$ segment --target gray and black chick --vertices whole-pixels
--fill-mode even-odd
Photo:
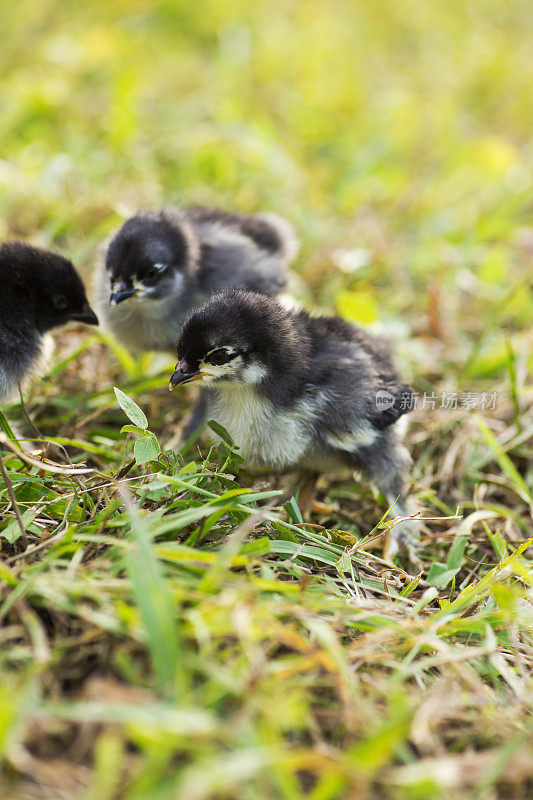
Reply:
[[[358,471],[378,488],[399,517],[409,516],[406,488],[410,457],[402,441],[402,425],[397,422],[412,406],[413,395],[411,387],[399,380],[388,345],[338,317],[315,317],[304,311],[291,311],[284,308],[274,299],[243,291],[228,291],[215,296],[189,316],[184,325],[177,346],[179,361],[168,388],[194,382],[210,388],[210,415],[227,429],[252,469],[275,471],[299,469],[312,473],[333,471],[348,467]],[[418,523],[413,519],[399,521],[391,530],[385,550],[386,557],[390,559],[401,549],[414,556],[418,534]]]
[[[273,214],[249,215],[196,206],[180,208],[171,206],[156,212],[139,213],[125,222],[107,244],[105,256],[96,267],[95,305],[103,328],[133,353],[153,350],[174,352],[181,325],[186,315],[214,293],[231,288],[237,288],[273,295],[282,291],[286,283],[286,266],[297,254],[298,244],[289,222]]]
[[[0,244],[0,384],[0,400],[8,400],[16,394],[19,386],[24,387],[31,378],[42,371],[51,349],[51,341],[46,332],[71,320],[97,325],[98,319],[89,305],[83,283],[71,262],[58,254],[17,241]]]

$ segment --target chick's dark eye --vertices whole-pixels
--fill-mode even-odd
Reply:
[[[156,264],[148,270],[144,278],[152,281],[157,280],[160,275],[167,269],[167,264]]]
[[[213,365],[221,365],[228,362],[236,357],[239,354],[236,352],[232,352],[225,348],[222,348],[215,350],[208,355],[206,360]]]
[[[62,311],[66,310],[69,304],[67,298],[61,295],[55,295],[52,299],[53,304],[54,308],[58,311]]]

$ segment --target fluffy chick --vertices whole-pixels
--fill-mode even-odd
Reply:
[[[286,266],[296,255],[298,245],[290,224],[273,214],[248,215],[201,207],[168,207],[156,212],[139,213],[127,221],[111,239],[96,270],[95,305],[103,327],[132,352],[154,350],[174,352],[176,340],[183,320],[188,312],[202,303],[212,294],[228,288],[240,288],[271,295],[281,292],[286,282]]]
[[[98,319],[89,305],[83,284],[71,262],[56,253],[28,245],[22,242],[14,241],[0,244],[0,281],[2,288],[0,295],[0,400],[7,400],[34,375],[42,371],[46,357],[50,351],[50,338],[45,336],[48,331],[71,320],[98,325]]]
[[[376,485],[399,516],[407,516],[406,480],[410,459],[402,441],[400,426],[394,424],[412,406],[412,389],[400,382],[387,344],[337,317],[314,317],[303,311],[287,311],[275,300],[255,293],[228,291],[217,295],[191,314],[185,322],[177,345],[179,361],[170,381],[170,389],[194,381],[210,388],[210,414],[228,430],[251,468],[276,471],[300,469],[312,472],[327,472],[349,467],[355,469]],[[417,538],[417,523],[411,519],[397,523],[388,539],[385,556],[392,558],[400,548],[413,553]]]

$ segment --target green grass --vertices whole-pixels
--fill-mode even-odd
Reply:
[[[382,562],[380,550],[360,547],[377,536],[384,507],[369,489],[341,476],[324,476],[318,496],[334,509],[303,524],[296,503],[280,506],[287,479],[247,476],[230,440],[211,449],[206,435],[181,452],[169,447],[193,396],[166,391],[172,361],[157,355],[135,360],[98,334],[80,328],[58,332],[54,364],[26,399],[28,412],[44,439],[45,468],[3,451],[9,486],[0,485],[0,757],[0,794],[9,800],[302,800],[506,800],[533,795],[531,551],[533,476],[532,297],[533,227],[533,60],[533,20],[526,0],[418,3],[288,0],[108,1],[81,4],[23,0],[2,8],[3,42],[0,57],[0,237],[23,237],[69,254],[89,279],[98,244],[132,211],[172,201],[214,203],[247,211],[272,209],[291,218],[302,238],[299,297],[309,305],[335,311],[390,335],[403,373],[420,392],[497,392],[496,408],[421,409],[410,414],[414,493],[425,510],[421,574]],[[32,435],[19,404],[3,409],[8,421]],[[120,409],[113,386],[140,405],[145,418],[121,400],[132,420]]]

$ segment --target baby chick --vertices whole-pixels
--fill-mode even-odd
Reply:
[[[45,336],[46,332],[71,320],[98,325],[97,317],[89,306],[83,284],[71,262],[56,253],[31,246],[22,242],[14,241],[0,244],[0,282],[2,289],[0,296],[0,400],[8,399],[36,373],[40,372],[50,348],[50,338]]]
[[[248,215],[201,207],[168,207],[156,212],[140,213],[128,220],[110,240],[105,255],[96,269],[96,308],[104,328],[131,351],[140,352],[149,350],[174,351],[182,322],[188,312],[202,303],[212,294],[227,288],[241,288],[270,295],[280,292],[286,284],[286,264],[296,256],[298,245],[290,224],[273,214]]]
[[[228,291],[215,296],[189,316],[185,322],[177,345],[179,361],[170,380],[170,389],[194,381],[210,388],[210,415],[228,430],[252,469],[283,471],[296,468],[312,472],[327,472],[347,467],[356,469],[377,486],[398,515],[407,516],[406,480],[410,459],[396,421],[412,406],[412,389],[399,381],[387,344],[337,317],[312,317],[306,311],[287,311],[275,299],[243,291]],[[390,559],[402,548],[413,554],[417,538],[417,523],[411,518],[394,525],[387,542],[386,557]]]

